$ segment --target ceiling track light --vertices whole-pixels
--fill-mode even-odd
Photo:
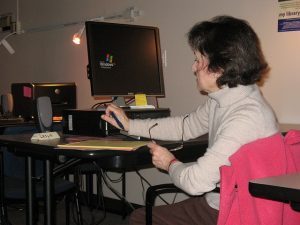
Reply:
[[[140,10],[135,7],[129,7],[120,14],[113,15],[105,17],[100,17],[87,20],[90,21],[101,21],[108,20],[123,19],[127,20],[130,22],[136,21],[135,20],[136,18],[142,15],[143,15],[143,11]],[[73,39],[72,40],[74,44],[79,45],[80,45],[81,39],[81,37],[85,29],[85,25],[83,25],[83,26],[78,32],[73,35]]]
[[[82,34],[85,29],[85,26],[83,26],[78,32],[73,35],[73,43],[79,45],[81,42],[81,38]]]
[[[21,23],[19,20],[19,0],[17,0],[17,7],[16,26],[11,31],[11,33],[4,37],[5,38],[0,39],[0,45],[3,45],[10,54],[14,54],[16,52],[15,51],[12,46],[8,43],[7,38],[12,35],[17,34],[19,35],[24,33],[33,32],[38,32],[56,29],[77,25],[83,25],[78,32],[73,35],[73,43],[77,44],[78,45],[80,44],[82,35],[85,29],[85,24],[84,26],[85,21],[80,21],[62,24],[59,24],[41,27],[33,28],[28,29],[24,30],[21,29]],[[123,19],[127,21],[131,22],[135,21],[136,18],[143,15],[143,11],[138,9],[135,7],[130,7],[126,9],[121,13],[105,17],[98,17],[86,20],[87,21],[99,21],[110,20]]]
[[[81,41],[81,38],[83,33],[85,29],[85,25],[82,25],[84,26],[80,28],[78,32],[73,35],[73,39],[72,40],[74,44],[79,45],[80,45]],[[104,17],[98,17],[96,18],[88,20],[90,21],[103,21],[104,19]]]

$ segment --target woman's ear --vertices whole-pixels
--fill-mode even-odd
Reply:
[[[217,79],[223,75],[224,70],[221,68],[219,68],[218,71],[214,72],[213,75],[216,79]]]
[[[217,80],[222,74],[220,72],[215,72],[217,73],[213,73],[213,75]]]

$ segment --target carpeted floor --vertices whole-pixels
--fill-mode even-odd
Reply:
[[[95,210],[97,209],[90,210],[90,209],[86,207],[82,207],[83,220],[84,224],[85,225],[94,225],[98,224],[105,225],[128,225],[128,217],[124,218],[123,217],[123,216],[110,213],[107,212],[104,218],[104,214],[102,210]],[[23,205],[16,205],[12,206],[8,206],[8,218],[11,225],[25,225],[26,223],[25,211],[23,207]],[[57,204],[57,225],[65,225],[65,213],[64,204],[65,203],[61,202]],[[71,225],[77,225],[76,221],[74,221],[74,216],[76,219],[76,215],[75,217],[71,212]],[[40,214],[39,219],[38,225],[42,225],[43,223],[43,214]]]

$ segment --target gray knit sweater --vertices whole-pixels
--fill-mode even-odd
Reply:
[[[175,185],[192,195],[200,195],[206,193],[206,198],[210,206],[219,210],[219,194],[210,192],[219,184],[220,180],[219,168],[223,165],[230,165],[229,161],[229,157],[239,149],[242,145],[263,137],[271,136],[278,131],[278,127],[275,116],[272,109],[262,96],[257,85],[251,85],[247,86],[239,85],[237,88],[231,88],[225,87],[215,92],[209,94],[206,103],[198,107],[196,111],[189,114],[184,123],[184,140],[193,139],[209,132],[209,145],[205,155],[199,158],[196,163],[189,165],[180,162],[176,162],[171,165],[169,171],[170,176]],[[148,128],[157,122],[159,124],[150,131],[153,138],[163,140],[181,140],[183,116],[158,119],[136,120],[130,120],[129,127],[129,134],[147,137],[149,136]]]

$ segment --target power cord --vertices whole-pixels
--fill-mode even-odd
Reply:
[[[127,105],[135,101],[135,98],[133,97],[129,99],[124,103]]]
[[[76,177],[77,179],[77,183],[76,181],[78,190],[79,191],[83,189],[82,174],[83,174],[80,168],[77,168],[74,173],[74,178]],[[79,225],[79,221],[77,219],[75,215],[77,212],[76,207],[76,203],[74,203],[75,199],[73,199],[72,210],[71,209],[72,215],[72,217],[75,224]],[[88,222],[82,218],[82,223],[84,224],[88,224]],[[85,205],[87,205],[87,202],[85,198],[83,198],[84,204]],[[77,196],[78,198],[78,193]]]
[[[108,188],[120,199],[124,201],[132,210],[135,210],[134,206],[121,194],[110,185],[108,181],[107,175],[103,172],[102,168],[101,168],[96,164],[98,163],[93,162],[94,165],[99,168],[99,170],[102,176],[101,176],[103,180],[103,181]]]
[[[88,211],[90,215],[91,221],[83,220],[83,224],[96,225],[100,224],[105,220],[106,216],[106,209],[104,203],[103,194],[104,196],[103,191],[101,183],[99,176],[100,172],[101,171],[97,170],[97,187],[98,205],[94,208],[97,209],[102,208],[103,214],[101,218],[96,221],[95,216],[93,212],[93,208],[92,207],[88,207],[89,209]],[[83,190],[83,182],[82,175],[84,175],[84,169],[80,169],[80,167],[79,166],[74,174],[77,177],[78,181],[78,186],[79,190]],[[79,221],[76,220],[74,210],[75,212],[75,210],[73,205],[72,216],[73,214],[73,220],[75,224],[79,224]],[[87,205],[88,205],[87,200],[86,198],[83,198],[84,204]],[[96,167],[97,169],[99,168],[97,167]]]
[[[98,225],[102,223],[105,220],[107,213],[104,200],[104,195],[101,180],[101,170],[100,172],[99,167],[95,167],[97,168],[97,189],[98,203],[98,207],[97,205],[96,209],[102,209],[103,213],[103,214],[102,218],[101,218],[96,221],[96,219],[94,215],[92,218],[92,224],[94,225]],[[102,202],[102,206],[101,204]]]
[[[108,180],[112,183],[118,183],[122,181],[124,177],[122,173],[122,176],[121,174],[119,178],[115,179],[110,178],[106,171],[103,170],[103,172]]]
[[[93,109],[97,109],[97,108],[102,106],[106,104],[112,103],[118,98],[116,97],[112,97],[112,100],[103,102],[99,102],[95,104],[90,108]]]
[[[140,178],[143,191],[142,192],[143,196],[143,200],[145,204],[145,197],[144,199],[145,193],[145,189],[143,183],[143,181],[148,184],[149,188],[150,187],[152,186],[150,182],[143,176],[142,176],[140,172],[136,169],[135,171]],[[175,201],[177,196],[177,192],[174,196],[174,197],[171,203],[170,203],[166,200],[160,195],[158,195],[158,199],[159,197],[165,204],[170,205],[168,204],[173,204]]]

